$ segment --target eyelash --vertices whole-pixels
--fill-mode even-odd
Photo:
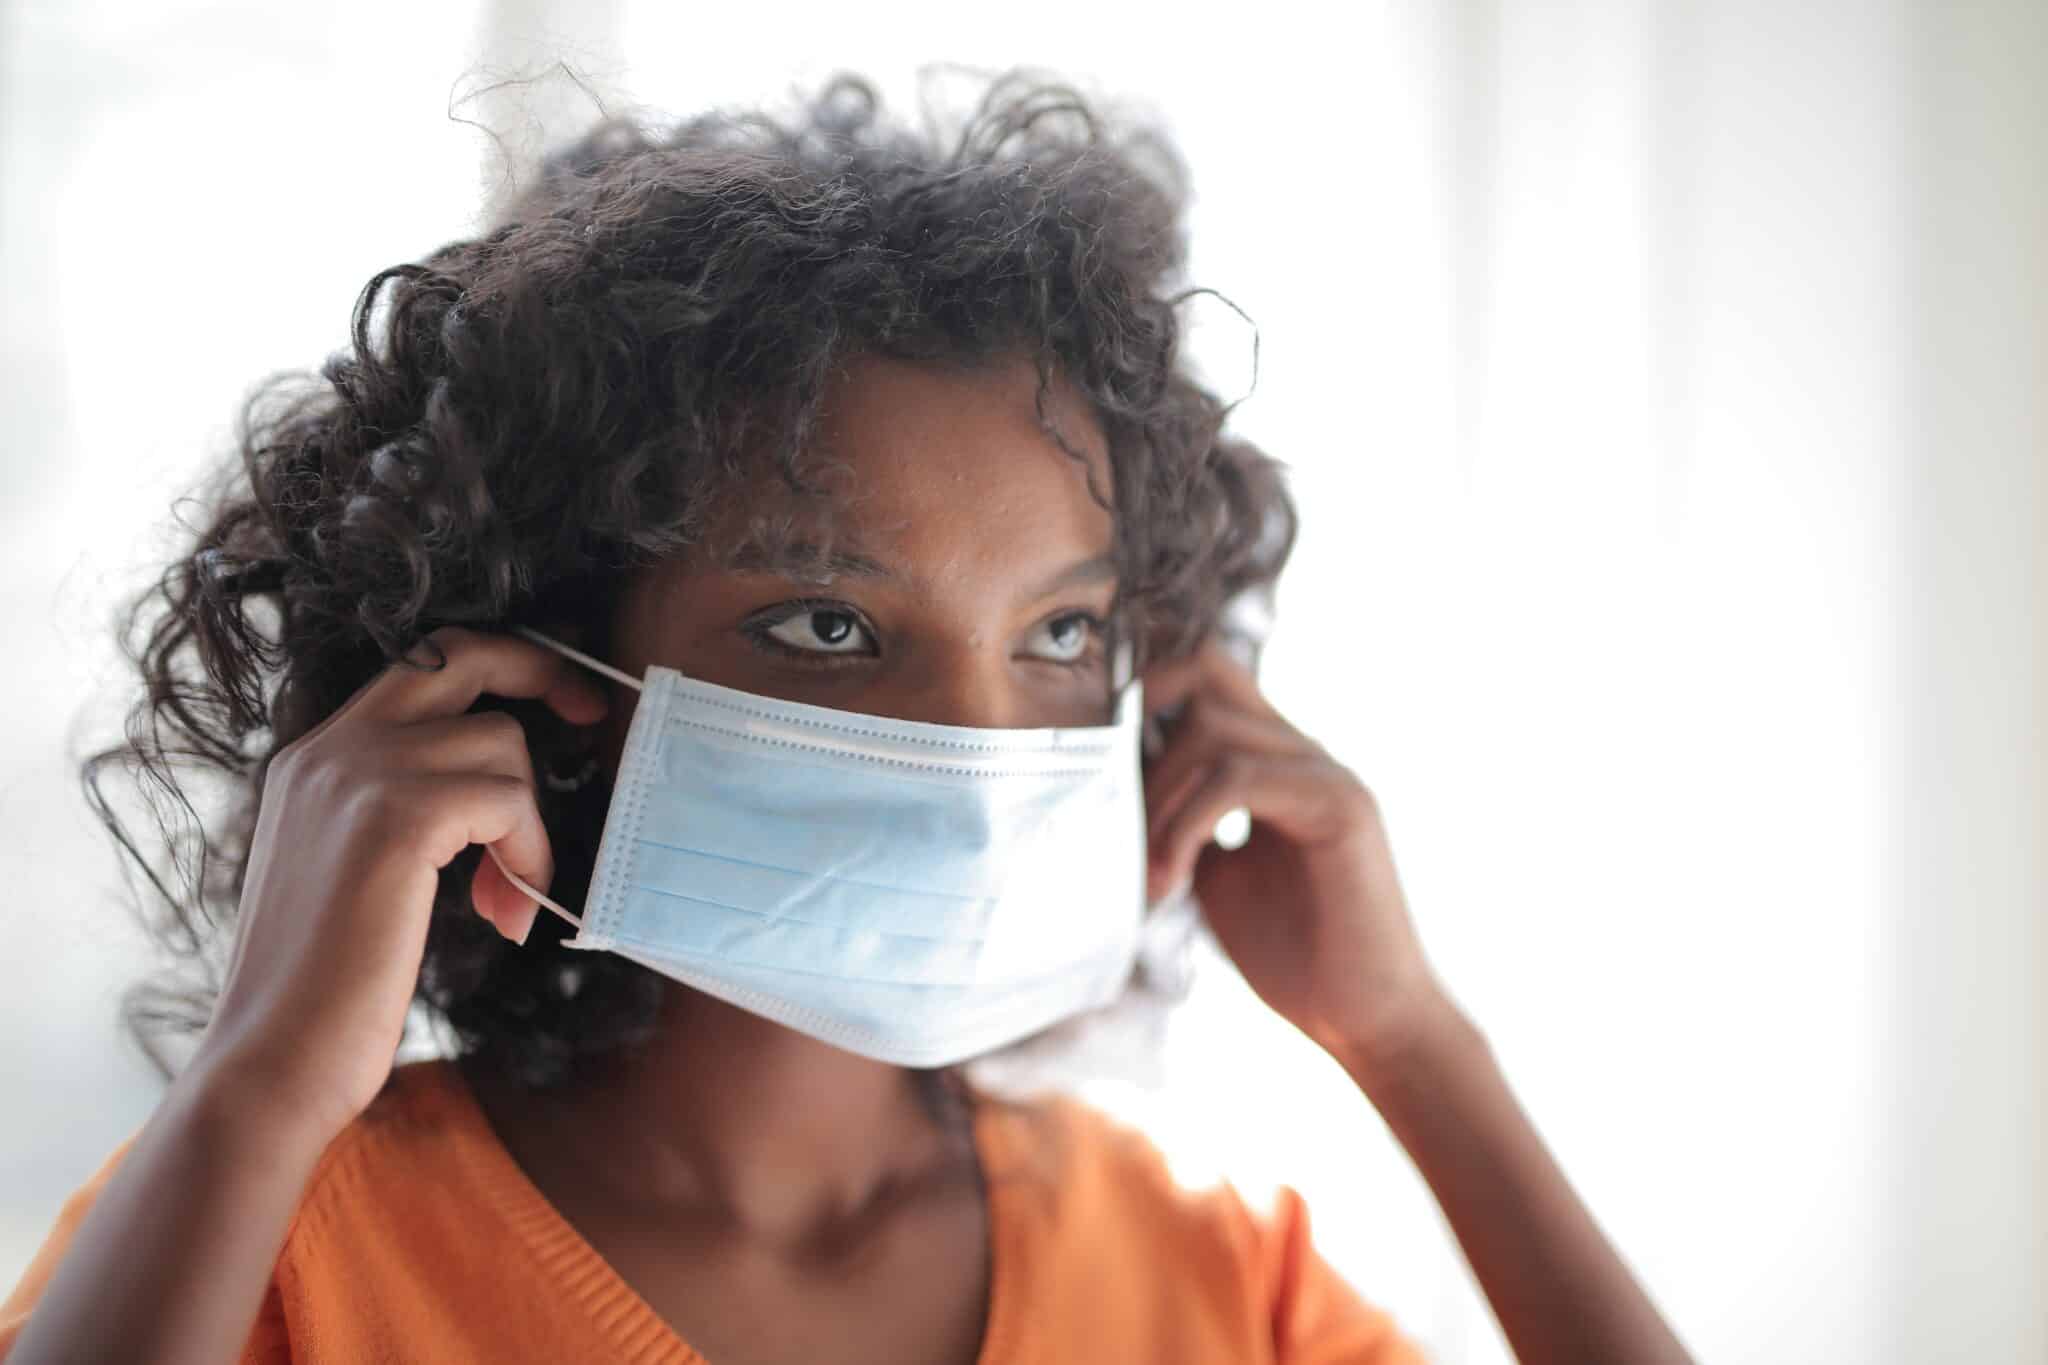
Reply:
[[[874,656],[861,652],[804,650],[774,637],[770,632],[789,621],[810,612],[829,612],[850,617],[871,639],[877,634],[865,616],[845,603],[829,599],[804,599],[780,603],[766,614],[751,617],[740,626],[752,645],[764,651],[801,660],[807,665],[825,668],[843,666],[842,662]],[[1101,647],[1106,622],[1094,613],[1079,609],[1061,614],[1043,621],[1044,627],[1077,620],[1087,625],[1091,638],[1081,654],[1070,660],[1035,659],[1074,671],[1093,663]]]
[[[776,628],[807,613],[830,612],[850,617],[859,629],[872,638],[876,633],[864,616],[844,603],[828,599],[804,598],[779,604],[765,613],[751,617],[742,624],[742,629],[752,644],[766,652],[796,659],[814,667],[837,667],[848,661],[872,656],[862,653],[840,651],[832,652],[802,649],[776,638],[770,632]]]
[[[1084,610],[1074,610],[1049,618],[1042,624],[1048,627],[1066,622],[1079,621],[1088,629],[1088,639],[1080,654],[1069,660],[1036,659],[1070,670],[1078,671],[1095,663],[1102,648],[1106,622],[1095,614]]]

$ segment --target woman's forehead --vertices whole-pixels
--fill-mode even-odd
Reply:
[[[817,455],[825,462],[843,461],[865,486],[899,485],[899,491],[929,490],[941,497],[948,486],[971,483],[979,472],[998,477],[1042,474],[1046,465],[1064,477],[1080,473],[1076,453],[1107,483],[1108,442],[1086,399],[1058,372],[1044,386],[1030,357],[1015,356],[974,366],[931,365],[869,354],[853,357],[836,370],[823,395],[817,432]]]
[[[886,577],[904,567],[949,559],[1015,558],[1023,570],[1045,556],[1064,559],[1109,548],[1114,516],[1090,493],[1090,476],[1105,499],[1112,491],[1106,439],[1084,400],[1068,386],[1057,384],[1046,393],[1046,416],[1081,459],[1068,452],[1038,422],[1038,375],[1028,360],[968,369],[861,356],[845,365],[830,384],[801,473],[819,492],[802,494],[768,468],[721,496],[703,537],[705,562],[827,582],[843,577]]]

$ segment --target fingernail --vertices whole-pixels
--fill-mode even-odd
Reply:
[[[527,908],[522,911],[516,911],[502,919],[495,919],[491,922],[503,938],[518,945],[523,945],[530,934],[534,917],[534,905],[530,901]],[[524,917],[523,926],[515,933],[510,926],[521,922],[522,913]]]

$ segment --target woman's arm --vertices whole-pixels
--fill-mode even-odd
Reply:
[[[1569,1184],[1512,1094],[1484,1036],[1452,1002],[1439,993],[1403,1033],[1336,1050],[1339,1061],[1387,1122],[1432,1190],[1519,1360],[1526,1362],[1688,1362],[1690,1357],[1641,1289]]]
[[[439,667],[389,666],[311,731],[283,747],[267,767],[228,974],[193,1062],[168,1093],[88,1212],[9,1356],[9,1362],[179,1361],[218,1365],[243,1350],[303,1190],[326,1146],[376,1098],[390,1072],[415,988],[441,870],[471,843],[501,846],[520,877],[544,888],[552,878],[552,853],[540,819],[523,727],[506,712],[469,713],[481,694],[543,700],[571,724],[595,724],[609,699],[551,651],[514,637],[445,626],[427,637]],[[470,893],[475,910],[522,943],[538,907],[489,859],[479,860]]]
[[[1510,1092],[1482,1035],[1456,1008],[1425,959],[1407,908],[1376,798],[1356,776],[1289,724],[1261,694],[1250,673],[1214,644],[1146,671],[1147,709],[1186,705],[1165,746],[1146,772],[1152,896],[1191,881],[1210,928],[1261,999],[1336,1057],[1388,1122],[1438,1199],[1520,1361],[1584,1365],[1687,1361],[1689,1357],[1578,1200]],[[1225,850],[1211,841],[1218,819],[1235,808],[1250,812],[1252,830],[1240,849]]]
[[[174,1083],[95,1199],[7,1358],[8,1365],[127,1360],[222,1365],[243,1352],[299,1199],[326,1144],[309,1124],[223,1077],[188,1071]]]

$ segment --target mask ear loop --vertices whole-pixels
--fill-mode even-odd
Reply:
[[[521,625],[512,627],[514,632],[636,690],[644,690],[644,683],[608,664],[534,629]],[[486,851],[508,881],[519,890],[573,926],[580,932],[583,925],[582,919],[521,878],[506,865],[494,844],[485,844]]]
[[[643,682],[606,663],[530,627],[521,625],[512,627],[513,632],[525,637],[636,690],[643,690]]]
[[[508,881],[522,892],[566,921],[580,932],[584,923],[579,916],[562,906],[528,883],[507,867],[497,851],[495,845],[486,844],[486,851]]]

